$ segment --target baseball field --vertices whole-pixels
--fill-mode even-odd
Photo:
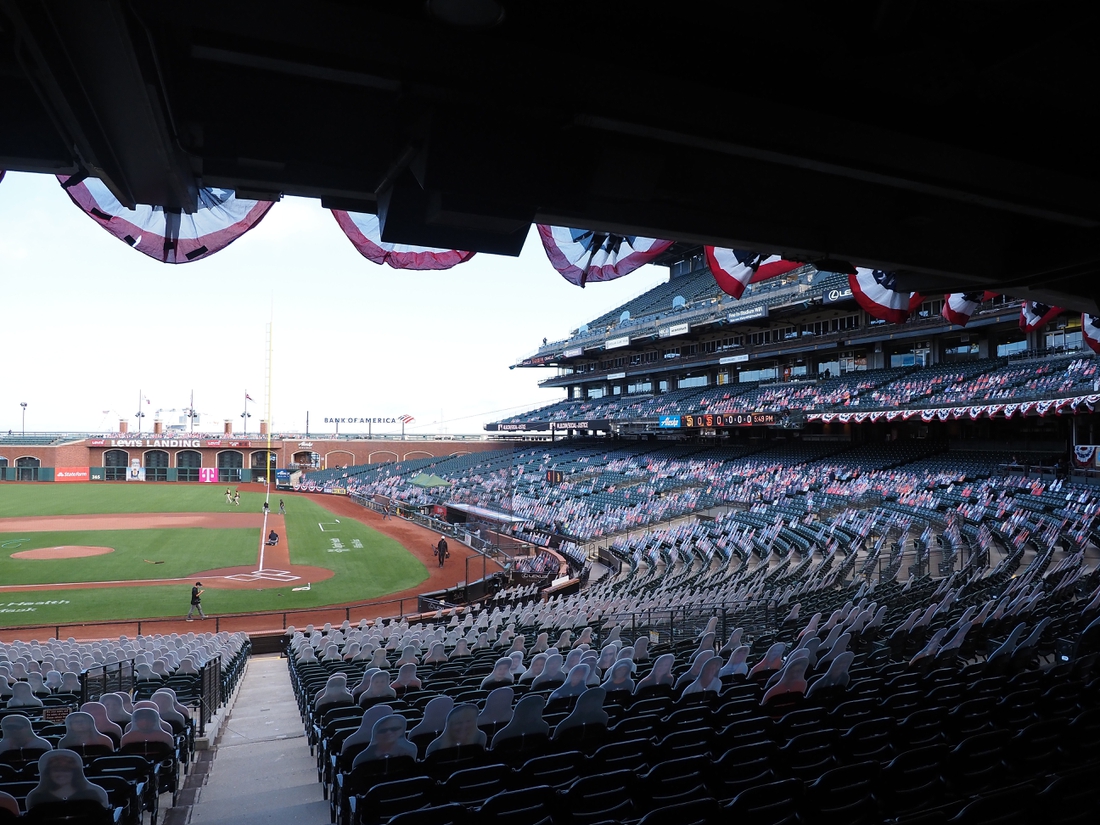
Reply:
[[[203,607],[208,614],[274,611],[362,602],[417,587],[430,578],[425,562],[431,537],[426,531],[385,520],[342,498],[271,494],[270,514],[263,514],[264,491],[257,485],[240,485],[240,505],[227,504],[224,485],[90,484],[5,484],[0,487],[0,627],[179,616],[187,612],[191,585],[203,581]],[[264,540],[273,529],[280,539],[273,547]],[[279,514],[279,500],[285,501],[286,516]]]

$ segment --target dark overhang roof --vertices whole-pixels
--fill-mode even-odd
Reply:
[[[1100,222],[1093,115],[1098,56],[1088,15],[1078,5],[1019,0],[887,0],[847,3],[777,2],[734,5],[718,17],[713,3],[638,4],[618,0],[500,1],[504,19],[487,30],[466,30],[439,21],[426,3],[407,0],[218,1],[200,0],[0,0],[0,168],[102,177],[120,201],[192,210],[198,186],[227,186],[248,197],[312,196],[328,205],[381,214],[386,240],[515,254],[534,221],[770,251],[810,260],[824,257],[900,271],[903,287],[932,292],[986,287],[1095,312]]]

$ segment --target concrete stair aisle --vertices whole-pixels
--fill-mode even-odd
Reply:
[[[315,756],[311,756],[291,686],[286,660],[276,655],[251,657],[233,707],[216,740],[212,760],[203,757],[195,764],[178,804],[165,818],[165,825],[258,825],[265,823],[328,825],[329,808],[317,779]]]

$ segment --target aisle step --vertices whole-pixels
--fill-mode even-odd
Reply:
[[[311,756],[291,686],[286,660],[276,655],[251,657],[233,708],[218,737],[208,770],[193,770],[194,778],[181,796],[180,805],[165,817],[165,825],[259,825],[266,823],[325,825],[329,819],[329,808],[317,779],[315,756]]]

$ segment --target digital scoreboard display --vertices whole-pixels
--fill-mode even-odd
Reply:
[[[706,414],[681,416],[681,428],[713,428],[751,426],[775,426],[779,424],[779,413],[748,413]]]

